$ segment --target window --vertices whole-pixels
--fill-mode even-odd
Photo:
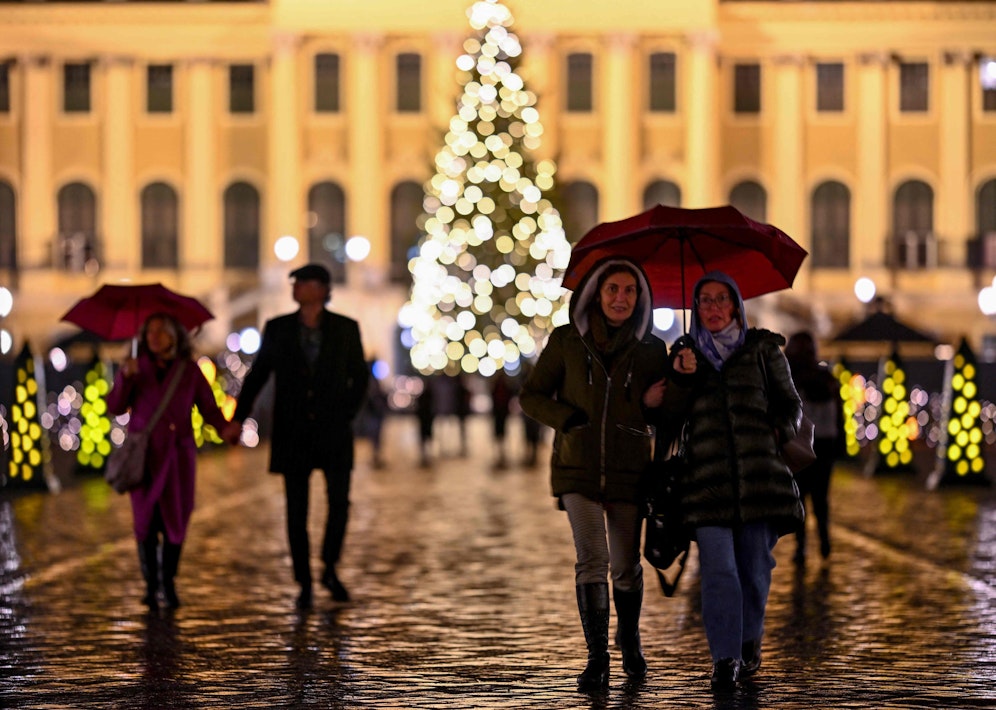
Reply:
[[[675,183],[668,181],[656,181],[649,184],[644,192],[643,200],[644,210],[649,209],[659,204],[670,207],[680,207],[681,197],[680,189]]]
[[[927,184],[918,180],[911,180],[899,185],[894,196],[893,229],[894,238],[888,247],[887,258],[889,265],[910,268],[936,266],[937,254],[937,245],[933,230],[933,189]]]
[[[81,272],[85,270],[89,261],[94,258],[96,245],[96,199],[93,191],[86,183],[68,183],[60,189],[57,198],[59,235],[55,259],[58,266],[69,271]]]
[[[308,255],[309,261],[323,264],[329,269],[334,283],[346,283],[345,228],[345,200],[343,191],[337,184],[330,182],[322,182],[312,186],[308,194],[309,224],[309,234]]]
[[[254,65],[231,65],[229,69],[229,111],[233,114],[250,114],[255,111],[254,90]]]
[[[142,255],[142,268],[178,268],[178,200],[175,190],[167,184],[159,182],[150,184],[143,189],[141,195]]]
[[[340,111],[340,60],[338,54],[323,53],[315,55],[315,111],[322,113],[336,113]]]
[[[4,181],[0,181],[0,269],[17,269],[16,250],[16,233],[15,194],[11,185]]]
[[[391,193],[391,280],[396,283],[410,283],[411,275],[408,266],[409,260],[417,255],[419,242],[422,235],[422,230],[418,223],[419,218],[423,213],[423,201],[424,193],[420,184],[412,181],[406,181],[396,184]]]
[[[88,113],[90,109],[90,63],[68,63],[63,66],[64,76],[63,108],[65,113]]]
[[[986,112],[996,112],[996,57],[983,57],[980,61],[980,82],[982,93],[982,109]]]
[[[575,244],[592,228],[598,223],[599,196],[597,188],[589,182],[583,181],[574,181],[566,185],[563,191],[563,202],[564,208],[562,216],[565,233],[568,240],[571,244]]]
[[[817,112],[842,112],[844,108],[844,65],[840,63],[817,63],[816,68],[816,82],[817,86],[816,107]]]
[[[847,268],[849,264],[850,222],[850,194],[848,188],[840,182],[828,181],[819,185],[813,192],[811,210],[811,242],[812,246],[811,263],[812,267],[835,268]]]
[[[589,53],[570,53],[567,58],[567,64],[566,111],[571,112],[591,112],[593,108],[593,56]]]
[[[654,112],[674,113],[676,109],[676,54],[668,52],[651,53],[649,60],[649,111]]]
[[[260,224],[260,199],[257,189],[246,182],[238,182],[231,184],[224,192],[224,263],[226,268],[241,268],[254,269],[259,267]]]
[[[761,65],[756,63],[749,64],[735,64],[734,69],[734,112],[740,114],[758,114],[761,109]]]
[[[760,184],[754,181],[743,181],[734,186],[731,190],[728,202],[749,218],[761,222],[766,222],[766,191]]]
[[[147,113],[171,113],[173,109],[173,65],[148,65],[147,70]]]
[[[397,55],[396,62],[396,108],[399,113],[421,112],[421,58],[419,54],[413,53],[402,53]]]
[[[0,61],[0,113],[10,113],[10,63],[6,62]]]
[[[927,63],[900,63],[900,112],[924,112],[928,110],[929,69]]]
[[[989,269],[996,268],[996,180],[989,180],[980,187],[976,195],[976,226],[978,237],[976,243],[977,252],[969,256],[968,266],[977,269],[981,267]]]

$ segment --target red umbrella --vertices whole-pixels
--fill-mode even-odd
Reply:
[[[745,299],[758,296],[790,287],[808,252],[777,227],[752,220],[731,206],[696,209],[677,208],[658,205],[648,210],[623,220],[602,223],[590,230],[574,247],[563,282],[564,287],[573,290],[592,266],[603,258],[613,256],[631,258],[642,266],[651,284],[654,306],[687,309],[691,303],[694,285],[705,273],[716,270],[723,271],[735,279]]]
[[[79,326],[107,340],[122,340],[135,336],[146,319],[154,313],[166,313],[172,315],[188,330],[192,330],[214,317],[197,299],[176,293],[159,283],[152,284],[118,285],[104,285],[95,293],[78,301],[61,319]]]

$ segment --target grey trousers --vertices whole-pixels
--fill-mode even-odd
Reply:
[[[578,493],[570,493],[561,496],[562,504],[567,512],[573,535],[576,551],[575,580],[577,584],[605,582],[610,572],[613,586],[620,591],[637,591],[643,588],[643,574],[640,548],[642,528],[642,519],[638,505],[631,503],[611,502],[603,503],[592,500]]]

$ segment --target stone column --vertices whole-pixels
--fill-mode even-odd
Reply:
[[[769,220],[791,236],[807,250],[811,249],[809,232],[805,217],[807,213],[804,167],[802,119],[803,115],[802,80],[803,58],[798,56],[780,56],[774,60],[774,124],[772,130],[772,147],[774,178],[771,195],[771,208],[768,215]]]
[[[891,239],[888,211],[891,200],[887,191],[886,164],[887,144],[886,140],[888,95],[887,84],[888,56],[881,53],[871,53],[858,56],[857,75],[857,189],[853,195],[854,208],[851,247],[851,267],[860,275],[863,270],[884,267],[887,243]]]
[[[456,60],[463,52],[459,35],[451,32],[439,32],[432,35],[432,50],[428,59],[427,93],[428,99],[427,106],[433,131],[447,130],[450,119],[454,116],[461,91],[457,78]]]
[[[973,216],[975,212],[969,178],[971,103],[971,90],[974,59],[969,52],[945,52],[939,74],[938,105],[942,149],[940,156],[940,174],[935,229],[946,250],[945,263],[965,266],[967,241],[974,233]]]
[[[713,31],[704,31],[687,36],[688,50],[685,55],[688,65],[683,81],[679,82],[682,89],[679,105],[684,107],[686,181],[682,206],[693,208],[709,207],[720,204],[718,179],[719,171],[719,125],[718,72],[716,46],[718,35]]]
[[[273,38],[272,61],[270,73],[269,152],[268,218],[260,242],[260,263],[262,270],[279,264],[274,251],[275,240],[286,235],[293,236],[298,240],[303,258],[307,260],[308,238],[305,222],[306,202],[301,195],[301,156],[298,83],[296,58],[300,39],[298,35],[287,33],[276,33]]]
[[[347,193],[346,236],[361,235],[367,237],[372,245],[368,261],[375,271],[386,274],[390,257],[389,198],[383,175],[385,117],[386,107],[380,98],[391,93],[385,90],[378,57],[384,40],[380,34],[365,33],[355,35],[348,65],[347,90],[348,145],[351,180]]]
[[[133,62],[131,58],[111,56],[102,58],[100,63],[105,77],[106,100],[103,121],[103,203],[99,212],[101,223],[99,238],[102,244],[100,255],[104,267],[121,270],[136,275],[142,267],[141,251],[142,239],[138,206],[139,198],[134,178],[134,128],[132,119],[134,114],[132,83]]]
[[[636,35],[619,33],[608,36],[605,71],[602,76],[604,89],[601,104],[605,118],[602,139],[602,162],[604,179],[602,183],[602,201],[600,219],[606,220],[622,219],[638,212],[640,207],[639,191],[636,187],[636,172],[640,161],[638,151],[639,110],[634,82],[637,71],[635,56]]]
[[[217,126],[215,120],[215,103],[213,89],[214,67],[209,59],[193,59],[187,65],[187,84],[188,92],[185,139],[185,169],[186,177],[182,202],[183,230],[180,236],[180,264],[182,269],[216,272],[220,276],[224,266],[223,227],[220,216],[222,197],[216,178],[217,146]]]
[[[28,56],[19,59],[23,80],[22,104],[24,108],[21,129],[22,160],[21,169],[22,180],[19,209],[22,225],[17,246],[19,267],[29,269],[45,268],[49,266],[56,251],[57,229],[57,203],[52,175],[52,160],[53,146],[52,123],[56,111],[53,67],[49,57]]]

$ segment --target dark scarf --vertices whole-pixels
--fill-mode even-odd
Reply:
[[[618,327],[611,326],[607,321],[599,305],[595,305],[589,312],[589,321],[591,340],[607,367],[611,365],[612,360],[622,352],[635,340],[635,319],[631,317]]]

